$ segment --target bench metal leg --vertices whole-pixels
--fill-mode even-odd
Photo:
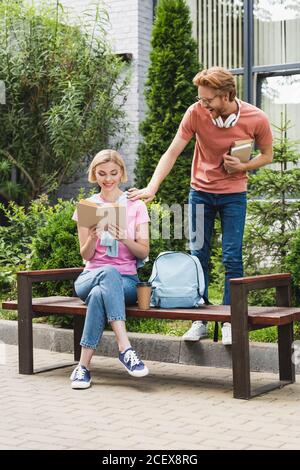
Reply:
[[[281,381],[287,381],[291,383],[295,382],[295,365],[292,361],[292,354],[293,332],[293,323],[291,323],[286,325],[278,326],[278,344],[279,366],[279,377]]]
[[[33,338],[32,315],[32,288],[30,280],[26,277],[20,276],[18,279],[18,334],[19,356],[19,374],[33,374]]]
[[[295,381],[295,366],[292,361],[292,354],[293,332],[293,322],[289,323],[291,324],[278,326],[278,344],[279,366],[279,375],[281,381],[286,381],[290,383]],[[281,286],[276,288],[276,302],[277,306],[285,307],[289,307],[291,304],[291,289],[290,284],[285,286]]]
[[[85,319],[85,317],[77,315],[73,315],[74,323],[74,358],[75,362],[80,360],[81,351],[81,347],[80,343],[83,331]]]
[[[290,324],[278,326],[278,344],[279,366],[279,381],[257,388],[253,393],[252,391],[251,397],[258,396],[262,394],[282,387],[291,383],[295,382],[295,366],[292,362],[292,354],[293,332],[293,323]]]
[[[232,343],[232,359],[233,381],[233,394],[234,398],[247,399],[251,398],[250,371],[249,339],[248,330],[248,319],[247,296],[243,286],[239,286],[231,285],[231,309]]]
[[[279,360],[280,380],[270,384],[260,387],[251,392],[250,369],[249,339],[247,295],[248,291],[246,286],[242,284],[231,284],[231,310],[232,332],[232,354],[233,376],[233,394],[234,398],[248,399],[278,388],[295,381],[295,366],[292,362],[293,323],[286,325],[278,326],[278,342]],[[281,307],[290,306],[290,283],[286,285],[276,287],[276,304]]]

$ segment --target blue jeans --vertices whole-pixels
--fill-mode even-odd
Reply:
[[[223,194],[208,193],[201,191],[197,191],[191,188],[189,196],[190,212],[190,233],[196,233],[196,208],[197,204],[204,205],[204,211],[203,245],[193,250],[193,241],[190,240],[191,255],[195,255],[199,258],[204,272],[205,282],[205,297],[208,298],[208,289],[209,277],[208,266],[210,254],[211,240],[213,232],[215,218],[218,212],[221,220],[222,238],[222,261],[225,268],[225,279],[223,301],[224,305],[230,305],[230,292],[229,279],[243,277],[242,246],[245,222],[247,201],[247,192]]]
[[[95,269],[82,272],[76,280],[74,284],[75,292],[87,305],[87,310],[82,338],[80,344],[87,348],[96,349],[102,336],[106,322],[118,320],[126,321],[125,306],[135,304],[137,299],[136,290],[136,285],[139,280],[137,275],[121,275],[113,266],[105,266]]]

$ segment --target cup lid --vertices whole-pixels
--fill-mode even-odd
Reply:
[[[152,285],[152,283],[147,281],[143,282],[139,282],[137,283],[137,287],[147,286],[151,287]]]

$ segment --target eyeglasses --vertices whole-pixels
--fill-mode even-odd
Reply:
[[[212,101],[218,96],[220,95],[216,94],[214,97],[210,98],[201,98],[203,97],[196,96],[196,100],[208,105],[211,104]]]

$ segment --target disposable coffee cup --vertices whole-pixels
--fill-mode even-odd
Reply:
[[[142,310],[146,310],[150,308],[150,302],[152,289],[152,285],[151,282],[140,282],[138,283],[137,284],[137,291],[138,307]]]

